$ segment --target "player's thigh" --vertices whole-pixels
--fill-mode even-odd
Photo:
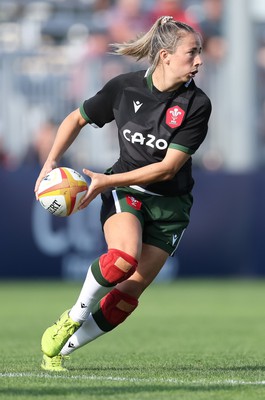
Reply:
[[[105,223],[103,229],[108,248],[112,248],[121,250],[127,253],[139,261],[141,255],[142,249],[142,229],[141,224],[138,218],[134,215],[130,213],[126,212],[115,214],[108,218]]]
[[[142,252],[141,257],[137,269],[131,277],[117,286],[118,289],[130,295],[138,298],[143,292],[152,282],[156,277],[165,263],[168,257],[168,253],[165,251],[157,247],[151,245],[143,244],[142,248]]]

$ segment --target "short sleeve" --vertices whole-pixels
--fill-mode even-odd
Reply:
[[[200,98],[193,102],[190,110],[184,123],[173,138],[168,148],[174,148],[182,151],[188,154],[194,154],[204,140],[207,134],[208,128],[208,123],[210,116],[212,108],[211,103],[208,97],[206,95],[202,96],[199,96]]]
[[[108,82],[102,89],[89,99],[85,100],[83,104],[80,107],[80,112],[83,117],[88,123],[96,125],[98,127],[103,127],[107,123],[111,122],[114,118],[113,107],[116,96],[120,85],[117,77]]]

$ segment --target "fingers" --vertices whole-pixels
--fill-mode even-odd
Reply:
[[[77,208],[80,210],[81,210],[87,207],[91,202],[97,195],[95,192],[94,194],[92,194],[88,197],[85,196],[80,203],[79,207]]]
[[[38,200],[38,191],[40,184],[42,180],[47,174],[40,173],[40,174],[36,182],[34,190],[35,194],[36,200]]]
[[[38,200],[38,192],[37,194],[38,190],[40,183],[41,180],[39,178],[36,182],[34,190],[36,200]]]
[[[85,208],[90,204],[92,200],[94,200],[96,196],[101,192],[94,190],[93,191],[92,184],[91,187],[90,185],[86,194],[82,199],[79,205],[78,209],[81,210]]]
[[[94,174],[93,172],[85,168],[84,167],[83,172],[84,174],[92,179],[92,178]]]
[[[54,163],[47,165],[49,166],[44,165],[37,179],[35,184],[34,191],[36,199],[37,201],[38,199],[38,193],[39,186],[44,177],[50,172],[52,171],[52,169],[56,168],[56,164],[53,162]]]

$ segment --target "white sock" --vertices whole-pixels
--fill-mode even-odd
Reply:
[[[91,271],[91,265],[88,270],[86,278],[77,301],[70,311],[69,316],[76,322],[83,323],[88,317],[94,305],[110,291],[114,288],[112,287],[105,287],[100,285],[96,280],[93,275]]]
[[[62,349],[60,353],[62,355],[68,355],[77,349],[92,341],[107,332],[102,331],[98,326],[92,316],[92,314],[90,314],[87,319],[82,325],[68,340]]]

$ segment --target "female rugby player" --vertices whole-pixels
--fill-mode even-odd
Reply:
[[[36,182],[35,193],[43,177],[57,166],[60,159],[87,123],[99,128],[112,121],[116,120],[120,149],[120,158],[106,173],[95,173],[87,169],[82,170],[92,181],[79,209],[85,208],[100,193],[102,198],[101,221],[108,250],[91,264],[78,299],[71,309],[64,312],[56,323],[48,328],[43,334],[41,344],[43,355],[42,368],[51,371],[63,371],[63,357],[118,326],[136,309],[139,297],[155,278],[169,256],[174,254],[185,229],[188,225],[192,201],[193,178],[191,157],[199,147],[207,135],[208,123],[211,112],[211,102],[204,92],[196,86],[193,79],[202,64],[201,56],[202,46],[200,36],[193,28],[170,17],[160,17],[147,33],[133,41],[115,46],[115,53],[134,57],[138,60],[145,58],[149,59],[150,67],[147,71],[132,72],[118,76],[111,80],[94,96],[83,103],[80,108],[70,113],[60,125],[52,148]]]

